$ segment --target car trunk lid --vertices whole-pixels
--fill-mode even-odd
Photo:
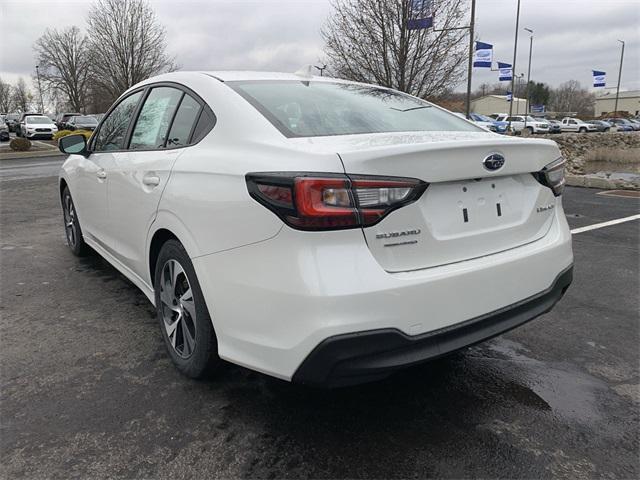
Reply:
[[[541,238],[550,229],[556,200],[550,189],[543,186],[531,174],[561,156],[554,141],[505,138],[490,133],[434,132],[422,134],[380,134],[310,139],[316,147],[336,148],[348,175],[369,175],[413,177],[430,184],[420,199],[391,213],[376,225],[362,229],[371,253],[385,270],[395,272],[427,268],[483,256],[514,248]],[[505,164],[494,172],[483,166],[484,159],[493,154],[504,156]]]

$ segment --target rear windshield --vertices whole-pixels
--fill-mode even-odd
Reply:
[[[426,102],[398,92],[378,87],[339,83],[294,81],[240,81],[227,83],[263,114],[267,119],[287,137],[305,137],[393,132],[434,131],[485,131],[469,123]]]

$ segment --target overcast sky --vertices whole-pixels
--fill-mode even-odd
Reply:
[[[175,56],[183,70],[253,69],[258,70],[295,71],[304,64],[317,63],[322,56],[322,42],[319,32],[321,26],[331,13],[330,0],[151,0],[159,19],[167,29],[169,53]],[[528,34],[521,29],[528,27],[535,31],[532,72],[532,79],[556,86],[569,79],[576,79],[586,86],[591,86],[591,69],[607,71],[607,86],[614,86],[617,81],[621,39],[626,41],[622,90],[640,89],[640,0],[522,0],[521,24],[516,73],[526,72],[528,52]],[[91,0],[1,0],[0,5],[0,27],[2,42],[0,50],[0,78],[13,83],[22,75],[28,81],[35,65],[33,44],[47,27],[84,26]],[[512,63],[515,25],[516,0],[477,0],[477,29],[479,40],[494,44],[495,60]],[[485,82],[492,83],[497,80],[496,72],[489,72],[485,69],[474,69],[474,88]]]

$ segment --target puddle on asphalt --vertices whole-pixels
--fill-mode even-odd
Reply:
[[[608,389],[607,385],[602,381],[586,373],[567,363],[559,363],[543,362],[527,356],[527,349],[519,343],[503,338],[498,338],[485,345],[483,358],[489,361],[503,359],[518,367],[516,371],[518,378],[509,379],[514,383],[528,389],[550,407],[553,412],[564,417],[581,421],[602,419],[602,414],[598,407],[599,403],[598,398],[600,393]],[[486,358],[487,349],[502,358]],[[530,398],[522,403],[531,404]]]

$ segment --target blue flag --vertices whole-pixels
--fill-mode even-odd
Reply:
[[[492,64],[493,56],[493,45],[477,41],[476,40],[476,45],[473,64],[473,67],[487,68],[491,68]]]
[[[606,83],[606,72],[593,70],[593,86],[596,87],[605,87]]]
[[[498,62],[499,76],[499,81],[511,81],[512,79],[512,65],[506,63]]]
[[[431,6],[431,0],[412,0],[410,14],[407,23],[407,29],[412,30],[425,29],[433,26],[433,14]]]

